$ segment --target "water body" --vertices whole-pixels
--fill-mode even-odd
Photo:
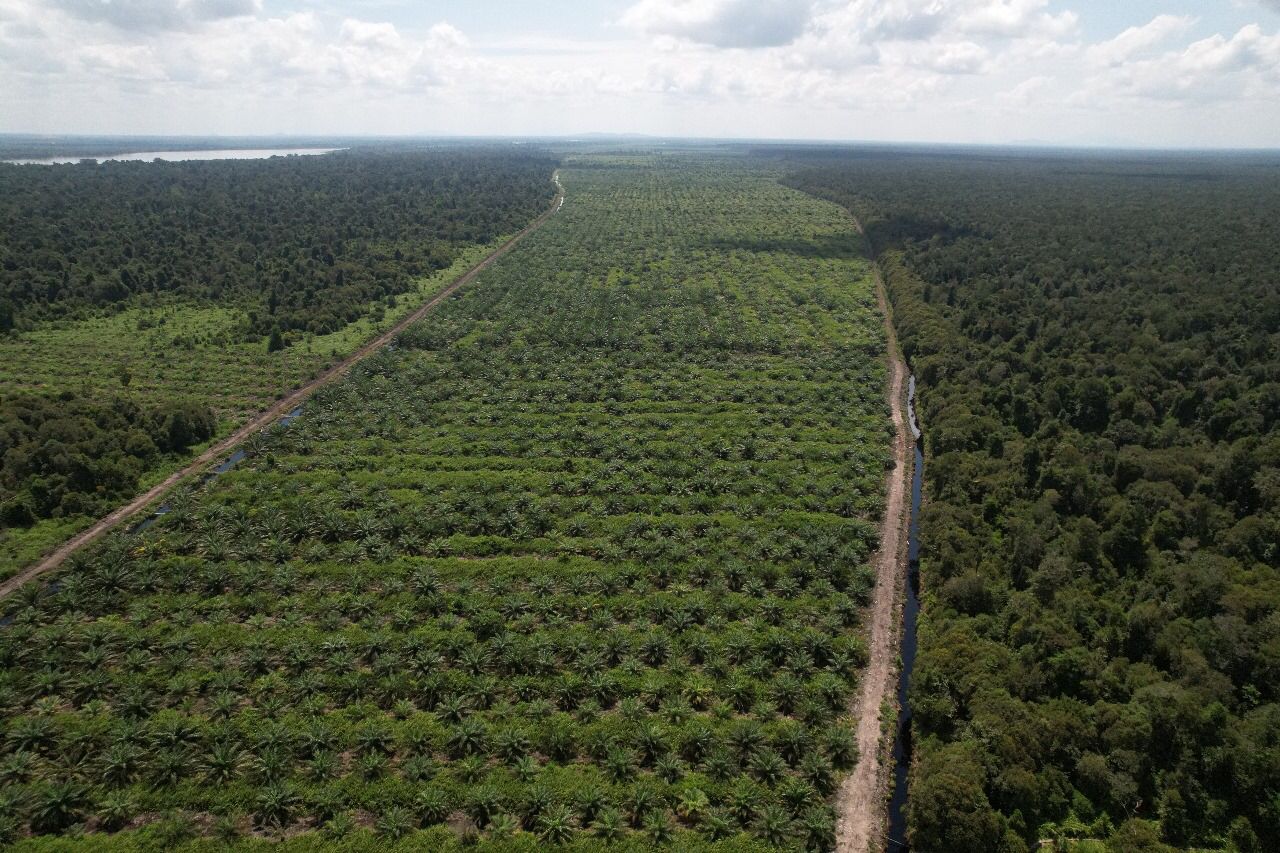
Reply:
[[[281,148],[277,149],[220,149],[136,152],[99,156],[61,156],[46,158],[22,159],[10,159],[3,162],[19,165],[53,165],[74,164],[86,160],[98,163],[110,161],[131,161],[150,162],[157,159],[170,162],[178,162],[200,160],[231,160],[264,159],[276,156],[302,156],[326,154],[346,149],[336,148]]]
[[[908,386],[908,418],[915,442],[911,497],[911,510],[909,526],[907,592],[904,608],[901,644],[901,668],[898,689],[899,720],[893,751],[894,769],[894,789],[890,805],[887,853],[902,853],[909,850],[906,833],[906,809],[908,778],[912,748],[911,735],[912,712],[908,700],[908,692],[917,649],[916,633],[919,610],[919,514],[921,506],[924,462],[922,435],[917,423],[915,407],[915,378],[911,375]]]
[[[201,480],[201,485],[230,470],[246,457],[246,452],[242,449],[237,449],[229,457],[206,473]],[[153,525],[162,517],[170,512],[171,508],[167,502],[157,508],[152,514],[130,528],[129,533],[134,534],[147,529]],[[278,420],[275,425],[285,427],[302,414],[303,406],[298,406]]]
[[[222,462],[205,474],[201,481],[201,485],[230,470],[246,457],[244,449],[238,449]],[[146,518],[128,528],[130,534],[136,534],[149,528],[171,511],[171,506],[165,502]],[[273,426],[287,427],[303,413],[303,406],[300,405],[278,419]],[[40,598],[47,598],[57,593],[61,586],[61,582],[55,579],[47,584],[40,592]],[[16,611],[12,611],[0,617],[0,628],[8,627],[14,620]]]

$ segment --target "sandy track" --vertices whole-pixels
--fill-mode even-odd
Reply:
[[[410,325],[419,320],[459,289],[472,281],[483,271],[525,237],[540,227],[560,209],[565,198],[558,170],[551,177],[558,191],[549,209],[413,312],[314,379],[301,386],[252,419],[226,438],[207,449],[187,465],[144,493],[108,514],[40,560],[0,584],[0,599],[7,597],[24,584],[58,567],[71,555],[163,496],[180,482],[199,473],[214,462],[227,455],[248,438],[271,425],[303,402],[316,390],[345,375],[351,367],[383,348]]]
[[[859,758],[854,770],[843,782],[836,796],[838,853],[868,853],[875,841],[880,849],[887,821],[886,797],[890,775],[889,755],[891,744],[881,743],[881,709],[895,700],[901,625],[899,603],[905,588],[909,511],[907,492],[913,457],[913,447],[905,412],[905,388],[908,372],[898,346],[882,279],[875,270],[877,300],[884,319],[888,345],[889,371],[888,395],[895,429],[894,466],[887,478],[886,510],[881,526],[880,547],[874,557],[876,584],[869,614],[869,663],[863,675],[860,693],[849,711],[856,717]]]

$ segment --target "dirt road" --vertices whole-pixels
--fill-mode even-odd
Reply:
[[[299,405],[317,389],[345,375],[353,366],[385,346],[410,325],[419,320],[459,289],[472,281],[485,269],[508,252],[522,239],[540,227],[560,209],[565,198],[558,170],[551,177],[558,191],[549,209],[420,307],[317,377],[284,397],[223,440],[211,446],[186,466],[147,491],[115,510],[69,540],[47,556],[0,584],[0,599],[5,598],[26,583],[60,566],[69,556],[160,498],[180,482],[199,473],[216,461],[224,457],[252,435],[270,426]]]
[[[894,467],[888,476],[886,508],[881,527],[880,547],[873,559],[877,578],[869,615],[869,663],[863,675],[860,693],[850,711],[857,719],[858,762],[837,793],[837,853],[868,853],[875,841],[880,850],[887,820],[886,799],[890,769],[888,745],[881,742],[881,709],[894,701],[898,664],[900,618],[898,605],[905,588],[909,515],[907,493],[913,457],[912,443],[905,411],[905,389],[908,373],[896,340],[884,286],[877,269],[876,276],[877,299],[885,321],[890,369],[887,392],[895,428]]]

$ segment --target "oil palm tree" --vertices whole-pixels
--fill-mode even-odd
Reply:
[[[422,825],[427,827],[445,822],[453,810],[452,802],[444,789],[433,786],[428,786],[419,791],[414,801],[414,809]]]
[[[341,768],[341,763],[338,757],[332,750],[320,749],[315,752],[306,765],[305,772],[307,777],[317,782],[329,780],[337,777]]]
[[[87,793],[83,787],[76,783],[67,781],[57,781],[40,786],[33,794],[31,808],[31,828],[34,833],[58,833],[80,820],[88,801]]]
[[[836,778],[830,763],[820,754],[813,752],[805,755],[800,764],[800,771],[803,778],[807,781],[823,796],[828,796],[834,791]]]
[[[786,846],[793,836],[794,832],[793,820],[784,808],[771,803],[762,810],[754,828],[756,835],[772,846],[780,848]]]
[[[190,752],[186,747],[159,747],[153,751],[148,762],[148,779],[157,787],[170,787],[178,784],[184,779],[191,768],[192,761]]]
[[[812,740],[807,730],[799,724],[793,721],[788,720],[782,722],[773,735],[772,741],[779,753],[788,764],[794,767],[803,757],[811,753],[812,747]]]
[[[834,848],[836,842],[835,821],[834,814],[826,807],[815,807],[806,812],[799,822],[798,831],[802,838],[806,851],[828,851]]]
[[[701,830],[709,840],[715,842],[731,837],[739,831],[731,815],[719,810],[711,810],[700,823]]]
[[[492,818],[503,810],[503,801],[501,795],[492,786],[484,786],[471,791],[465,810],[478,829],[484,829],[490,822]]]
[[[469,701],[464,697],[457,694],[450,694],[442,698],[436,706],[435,711],[443,722],[457,724],[462,722],[467,716],[470,710]]]
[[[527,784],[537,778],[541,770],[540,766],[536,760],[529,756],[525,756],[518,759],[512,767],[512,772],[516,779]]]
[[[386,726],[373,722],[368,722],[356,731],[355,744],[358,751],[364,755],[375,754],[388,755],[393,751],[395,742],[393,734]]]
[[[398,806],[391,806],[382,813],[375,822],[375,829],[378,835],[394,841],[401,839],[413,831],[415,824],[414,817],[408,809]]]
[[[842,770],[847,770],[857,763],[859,753],[856,736],[849,727],[842,725],[836,725],[828,728],[823,736],[824,745],[828,756],[833,766]]]
[[[682,818],[691,823],[698,823],[710,810],[710,802],[705,792],[693,786],[680,792],[675,812]]]
[[[24,750],[20,750],[9,753],[0,761],[0,782],[7,786],[16,786],[30,781],[38,772],[41,762],[34,753]]]
[[[621,840],[626,833],[625,824],[618,810],[612,807],[606,807],[600,810],[592,824],[592,832],[598,838],[607,843],[611,843]]]
[[[728,809],[740,826],[748,826],[756,819],[761,803],[764,798],[763,793],[757,784],[744,777],[740,777],[729,790],[726,803]]]
[[[286,783],[274,782],[261,788],[255,799],[255,816],[260,825],[266,826],[283,827],[290,823],[300,800],[293,788]]]
[[[787,769],[785,761],[772,749],[768,747],[762,747],[753,753],[749,762],[749,767],[752,774],[763,783],[770,786],[775,785],[785,777]]]
[[[620,784],[631,781],[636,776],[636,767],[634,754],[630,751],[616,746],[608,751],[603,763],[606,776],[616,784]]]
[[[595,786],[589,786],[579,791],[575,797],[574,804],[583,826],[588,826],[593,823],[599,814],[610,805],[609,800],[605,793]]]
[[[661,847],[669,845],[674,840],[674,834],[669,815],[665,808],[657,808],[647,814],[644,819],[644,828],[645,834],[652,846]]]
[[[665,731],[658,725],[654,723],[646,723],[641,726],[635,735],[634,746],[639,752],[642,764],[646,766],[651,766],[660,758],[667,755],[671,749]]]
[[[134,816],[137,812],[137,803],[128,793],[121,791],[112,791],[103,796],[97,807],[97,816],[100,824],[104,829],[114,832],[124,827]]]
[[[672,784],[684,777],[685,771],[683,764],[676,755],[664,755],[655,761],[654,766],[655,774],[664,781]]]
[[[662,799],[656,789],[647,784],[637,784],[632,790],[624,805],[626,809],[632,826],[637,827],[641,826],[646,818],[651,812],[661,808]]]
[[[485,756],[478,754],[474,754],[452,763],[451,767],[454,777],[467,785],[475,785],[485,778],[488,772],[487,760]]]
[[[25,715],[13,722],[6,736],[6,741],[10,748],[16,751],[25,751],[36,754],[43,754],[51,749],[55,741],[55,726],[49,717]]]
[[[244,757],[239,747],[231,741],[221,741],[214,744],[210,750],[204,762],[204,770],[206,777],[212,784],[221,785],[228,783],[238,777],[244,765]]]
[[[560,846],[568,844],[572,841],[576,833],[572,813],[568,807],[561,805],[552,805],[537,819],[538,837],[542,843],[554,846]]]
[[[447,740],[447,746],[450,752],[457,758],[462,758],[470,755],[484,752],[487,740],[487,728],[482,721],[474,718],[468,718],[459,723],[450,734]]]

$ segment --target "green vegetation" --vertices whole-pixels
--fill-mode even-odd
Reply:
[[[8,575],[115,505],[181,464],[190,445],[227,432],[412,310],[478,260],[504,235],[515,232],[544,210],[553,193],[547,156],[481,150],[367,150],[315,157],[270,160],[0,168],[0,324],[0,547],[0,576]],[[217,425],[179,446],[141,422],[162,426],[167,412],[181,409]]]
[[[1128,157],[950,157],[870,151],[834,158],[828,153],[795,152],[812,160],[791,183],[848,206],[862,218],[885,270],[902,345],[919,379],[926,448],[926,507],[921,519],[923,604],[918,661],[912,683],[916,761],[910,784],[909,822],[913,848],[922,851],[1034,850],[1042,839],[1106,839],[1078,845],[1080,850],[1280,849],[1280,293],[1279,178],[1274,160]]]
[[[15,326],[20,329],[45,319],[82,316],[94,309],[123,307],[132,298],[181,297],[191,301],[248,306],[243,335],[265,340],[272,330],[328,334],[365,315],[370,302],[410,289],[415,278],[449,266],[460,248],[518,230],[551,199],[550,158],[493,151],[371,149],[320,156],[238,161],[127,163],[36,168],[0,165],[0,288]]]
[[[884,338],[859,240],[843,210],[778,185],[772,175],[734,157],[580,157],[561,173],[569,198],[561,212],[467,288],[342,382],[318,392],[301,418],[250,443],[247,462],[195,493],[177,494],[162,521],[136,536],[118,535],[70,562],[47,596],[30,587],[4,606],[12,622],[0,630],[0,828],[20,849],[41,850],[70,830],[101,849],[168,848],[282,834],[289,849],[345,843],[355,849],[444,849],[478,843],[490,849],[653,849],[830,848],[835,836],[830,796],[856,758],[855,723],[845,712],[865,656],[859,616],[875,580],[870,572],[891,433],[884,397]]]
[[[108,407],[66,393],[54,399],[39,397],[10,398],[0,425],[10,446],[4,456],[2,474],[5,479],[28,481],[23,500],[10,500],[0,507],[0,521],[13,526],[29,526],[38,517],[48,517],[58,508],[65,514],[79,514],[93,509],[83,503],[86,494],[124,494],[133,487],[147,462],[164,452],[180,452],[212,437],[216,425],[208,408],[172,403],[147,410],[117,399]],[[59,472],[58,479],[30,476],[31,472]]]

